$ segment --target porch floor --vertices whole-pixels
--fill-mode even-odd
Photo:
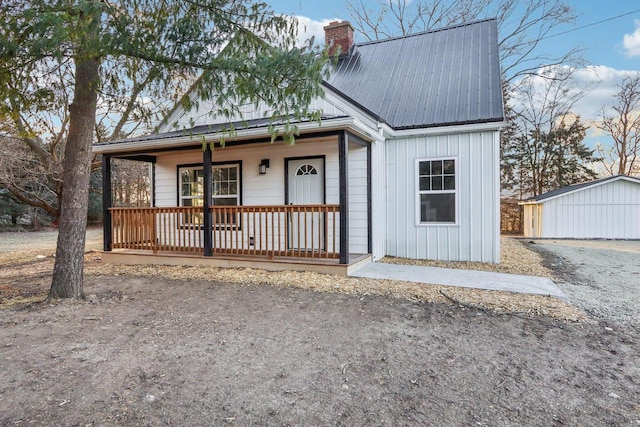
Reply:
[[[371,254],[350,254],[348,264],[339,264],[338,259],[311,259],[287,257],[279,257],[269,258],[246,255],[236,255],[232,256],[218,255],[207,257],[197,254],[189,254],[173,252],[160,252],[155,254],[142,250],[119,249],[111,251],[102,251],[102,263],[137,265],[175,265],[198,266],[211,266],[223,268],[253,268],[271,271],[306,271],[343,276],[347,276],[361,266],[372,262]]]

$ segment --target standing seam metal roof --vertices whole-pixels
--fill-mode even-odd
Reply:
[[[504,121],[496,19],[490,19],[401,37],[357,44],[353,46],[348,55],[340,58],[337,67],[326,83],[344,96],[396,129],[403,129],[449,125]]]

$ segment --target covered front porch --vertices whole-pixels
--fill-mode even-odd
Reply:
[[[371,260],[371,143],[346,129],[301,134],[294,146],[267,142],[262,138],[239,139],[227,142],[225,147],[212,150],[210,144],[203,145],[177,141],[176,146],[153,149],[146,140],[141,140],[143,149],[134,150],[133,141],[117,150],[117,143],[103,151],[104,261],[140,264],[217,265],[223,267],[252,267],[273,270],[315,271],[346,274],[351,267]],[[114,157],[148,162],[151,166],[152,207],[113,207],[111,193],[111,161]]]

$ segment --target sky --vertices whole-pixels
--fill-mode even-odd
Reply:
[[[640,73],[640,0],[567,0],[578,16],[575,22],[556,29],[539,47],[540,51],[552,55],[573,47],[581,48],[586,64],[577,71],[578,78],[586,86],[595,86],[592,90],[575,105],[575,113],[580,115],[583,121],[591,126],[588,132],[587,144],[593,147],[598,143],[609,144],[610,140],[593,126],[593,122],[597,120],[601,109],[611,104],[624,75],[630,72]],[[321,41],[324,37],[323,26],[334,20],[352,20],[345,5],[348,0],[266,0],[276,12],[297,16],[307,31],[299,37],[304,38],[311,34]],[[374,5],[380,0],[350,0],[356,2]],[[366,41],[363,37],[356,35],[356,42]]]

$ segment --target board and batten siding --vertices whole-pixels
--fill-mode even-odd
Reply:
[[[545,201],[542,205],[539,237],[566,238],[577,238],[640,239],[640,184],[623,180],[617,180],[570,193]]]
[[[494,131],[431,135],[389,140],[386,143],[387,186],[387,211],[386,216],[387,254],[396,257],[450,261],[462,261],[499,262],[500,229],[499,224],[499,133]],[[416,159],[456,158],[457,224],[418,224],[417,211],[417,182]]]

